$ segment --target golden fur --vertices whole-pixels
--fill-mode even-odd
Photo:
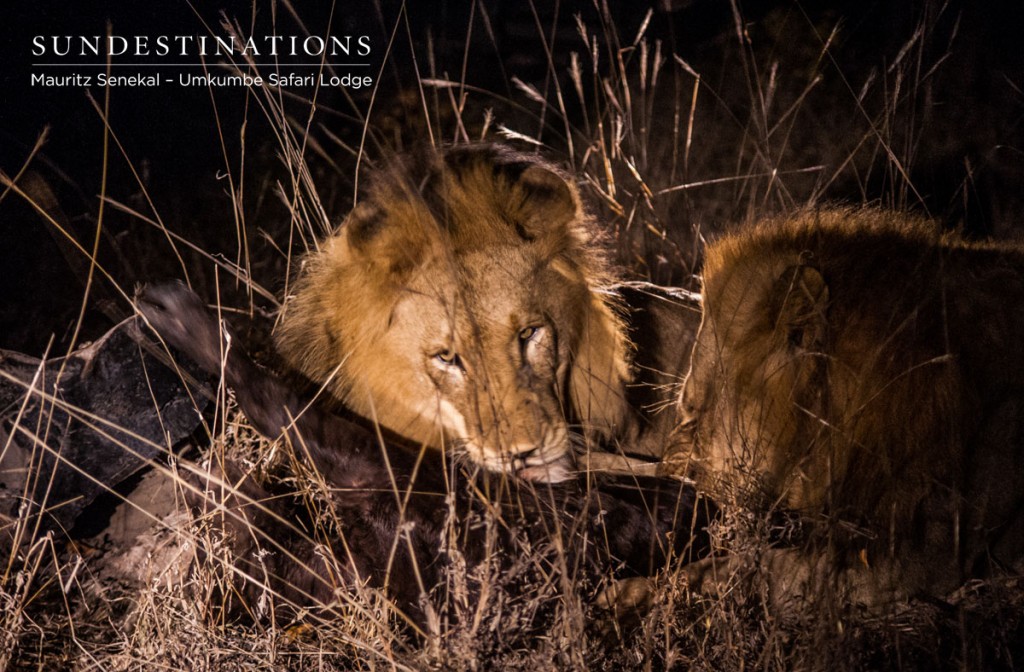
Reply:
[[[580,423],[587,434],[599,439],[615,436],[629,419],[624,389],[631,376],[630,349],[623,323],[607,290],[608,270],[574,185],[549,164],[497,145],[459,147],[402,159],[378,174],[336,234],[308,259],[279,325],[276,345],[289,363],[357,412],[414,441],[440,448],[454,444],[483,465],[537,480],[562,480],[567,476],[570,454],[569,421]]]
[[[776,506],[800,513],[812,531],[797,567],[790,562],[784,582],[808,581],[824,567],[861,601],[872,602],[923,592],[942,594],[970,577],[983,576],[1021,560],[1024,533],[1024,250],[1014,245],[976,244],[941,235],[926,222],[879,209],[807,211],[785,220],[772,220],[709,246],[703,273],[705,312],[681,398],[682,417],[692,421],[694,473],[725,498],[756,506]]]

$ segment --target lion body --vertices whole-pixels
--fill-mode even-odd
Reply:
[[[681,399],[683,418],[694,420],[693,465],[704,481],[732,500],[776,506],[801,513],[813,531],[807,549],[827,549],[827,567],[866,603],[924,592],[940,595],[971,577],[981,577],[1020,561],[1024,547],[1024,292],[1024,249],[1013,245],[974,244],[941,235],[926,223],[886,211],[837,209],[807,212],[722,239],[707,250],[704,274],[705,313]],[[822,552],[803,556],[804,566],[821,567]]]
[[[338,231],[307,261],[280,323],[276,344],[287,362],[354,411],[411,440],[437,448],[457,447],[485,466],[535,480],[554,481],[566,479],[571,463],[571,427],[579,425],[584,436],[604,442],[634,435],[637,422],[626,388],[635,382],[632,345],[592,223],[585,215],[575,186],[551,166],[501,146],[458,147],[402,161],[378,174]],[[692,306],[682,317],[697,327]]]

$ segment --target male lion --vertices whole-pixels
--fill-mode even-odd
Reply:
[[[238,404],[255,429],[269,439],[283,438],[301,452],[330,489],[331,527],[325,544],[316,542],[295,522],[310,514],[287,489],[267,490],[235,462],[212,460],[209,474],[199,474],[200,490],[185,493],[195,507],[219,511],[208,523],[226,534],[226,547],[218,546],[218,555],[230,550],[238,592],[224,597],[225,606],[240,597],[255,613],[273,592],[279,604],[301,609],[315,603],[331,608],[338,603],[338,588],[354,593],[369,586],[382,591],[421,628],[442,613],[482,615],[481,607],[495,604],[498,586],[513,593],[539,590],[539,581],[558,586],[560,571],[574,588],[589,590],[605,578],[649,576],[670,562],[704,556],[709,546],[706,526],[717,510],[690,485],[671,478],[626,478],[598,483],[587,476],[541,487],[513,479],[496,483],[487,472],[467,478],[451,471],[438,453],[425,454],[404,442],[382,442],[374,431],[311,402],[253,363],[230,330],[220,324],[198,296],[179,283],[144,287],[137,295],[137,309],[160,337],[234,390]],[[472,596],[460,607],[459,589],[450,590],[461,570]],[[625,602],[614,588],[600,596],[597,603],[618,607]],[[225,484],[207,495],[206,479]],[[524,563],[522,553],[528,549],[534,559]]]
[[[1024,249],[1014,245],[971,243],[940,234],[925,222],[880,209],[807,211],[785,220],[774,220],[718,241],[707,249],[703,278],[704,316],[681,397],[683,420],[693,421],[693,469],[710,488],[746,504],[775,506],[799,513],[810,533],[802,550],[770,553],[771,584],[793,596],[828,585],[857,602],[875,604],[923,593],[941,597],[968,578],[988,576],[1021,560],[1024,530]]]
[[[464,146],[402,159],[378,174],[336,234],[308,259],[280,323],[276,344],[287,362],[355,411],[403,437],[437,448],[454,445],[488,468],[542,481],[561,481],[569,476],[573,422],[581,425],[583,436],[601,441],[625,441],[643,450],[639,435],[651,427],[650,417],[634,409],[636,374],[643,364],[633,360],[627,325],[619,310],[620,294],[643,295],[628,287],[612,292],[608,267],[574,185],[549,164],[500,146]],[[664,340],[650,362],[682,374],[697,324],[696,300],[677,297],[678,306],[658,305],[672,296],[649,299],[644,311]]]

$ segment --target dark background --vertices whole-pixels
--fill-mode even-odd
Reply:
[[[751,87],[751,72],[762,84],[773,80],[779,107],[799,102],[801,119],[786,128],[783,156],[797,166],[824,165],[814,180],[795,176],[784,197],[754,201],[753,189],[727,184],[660,199],[643,216],[676,241],[674,258],[646,243],[619,248],[628,271],[663,282],[682,282],[700,258],[687,242],[726,224],[813,199],[876,203],[922,211],[973,236],[1020,236],[1024,97],[1023,3],[1007,0],[988,2],[823,2],[684,0],[673,2],[526,2],[506,0],[410,2],[403,15],[399,2],[359,0],[334,6],[304,3],[296,11],[309,32],[372,36],[371,72],[380,78],[366,150],[371,159],[424,142],[424,105],[431,110],[442,141],[457,136],[434,91],[422,98],[416,76],[461,80],[483,92],[471,99],[465,117],[477,121],[490,109],[496,121],[540,138],[553,160],[565,158],[568,147],[561,122],[537,109],[514,83],[516,77],[552,100],[556,84],[571,92],[570,53],[586,53],[576,19],[600,45],[602,76],[615,69],[609,54],[628,48],[646,20],[644,39],[668,57],[658,94],[649,97],[649,140],[636,160],[648,180],[670,186],[682,180],[663,166],[679,140],[667,131],[677,110],[687,111],[693,83],[673,55],[701,74],[704,89],[696,115],[691,181],[753,171],[744,149],[756,133],[759,93]],[[289,268],[276,246],[288,235],[289,216],[274,193],[275,180],[282,179],[273,130],[251,95],[237,89],[163,87],[111,89],[110,124],[146,189],[112,143],[106,186],[110,197],[152,217],[155,211],[167,226],[211,254],[236,258],[238,241],[224,174],[225,164],[237,167],[244,147],[247,183],[244,201],[254,280],[279,294]],[[287,4],[259,0],[252,2],[184,3],[92,2],[87,9],[64,1],[18,2],[6,9],[0,31],[0,169],[11,176],[19,170],[45,127],[48,141],[31,165],[53,188],[77,240],[91,248],[102,175],[103,123],[83,89],[30,87],[31,36],[106,34],[108,21],[115,34],[207,34],[204,23],[216,31],[223,13],[258,33],[303,34]],[[10,193],[0,203],[0,347],[41,355],[53,335],[55,354],[69,343],[82,298],[82,259],[74,260],[61,236]],[[124,214],[107,209],[100,258],[127,292],[138,281],[182,277],[185,265],[193,285],[210,290],[216,281],[209,258],[188,255],[179,263],[163,233]],[[307,155],[330,216],[341,217],[350,204],[355,162],[348,148],[358,147],[371,92],[319,91],[313,135],[324,149]],[[94,338],[130,308],[101,282],[93,290],[80,339]],[[857,139],[873,124],[881,127],[907,172],[894,171],[883,150]],[[593,121],[594,112],[570,96],[565,105],[572,122]],[[604,211],[595,200],[614,234],[634,226],[631,215]],[[823,75],[812,96],[800,96],[813,71]],[[308,102],[286,102],[298,120],[308,117]],[[584,171],[595,168],[578,152],[571,163]],[[587,99],[601,98],[601,87],[588,79]],[[761,143],[769,152],[783,133],[778,130]],[[91,93],[102,108],[104,91],[94,87]],[[821,47],[835,29],[826,59]]]

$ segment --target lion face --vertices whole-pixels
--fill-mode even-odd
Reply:
[[[377,176],[366,195],[320,252],[310,257],[280,324],[277,343],[286,360],[359,413],[411,440],[442,449],[456,448],[486,467],[541,481],[566,480],[572,466],[571,422],[593,435],[613,430],[627,411],[621,390],[630,373],[623,326],[599,288],[604,281],[603,266],[574,187],[545,163],[492,146],[453,149],[428,157],[424,165],[407,163]]]
[[[704,314],[680,397],[681,420],[692,430],[692,469],[741,498],[782,497],[801,508],[807,505],[808,493],[799,479],[790,478],[800,468],[803,457],[814,454],[813,416],[818,397],[815,385],[819,367],[819,347],[824,335],[824,313],[829,294],[820,273],[810,265],[775,263],[776,268],[751,268],[743,263],[719,267],[712,256],[704,272]],[[772,262],[757,261],[762,267]]]
[[[392,324],[380,344],[380,356],[404,361],[414,389],[428,391],[428,402],[415,410],[424,423],[442,428],[447,439],[466,451],[471,458],[493,470],[510,471],[535,480],[562,480],[568,477],[569,434],[563,393],[567,388],[568,362],[572,361],[571,343],[579,341],[580,325],[568,308],[588,300],[586,285],[566,278],[550,267],[540,266],[528,247],[502,247],[453,259],[436,259],[424,265],[397,303]]]

